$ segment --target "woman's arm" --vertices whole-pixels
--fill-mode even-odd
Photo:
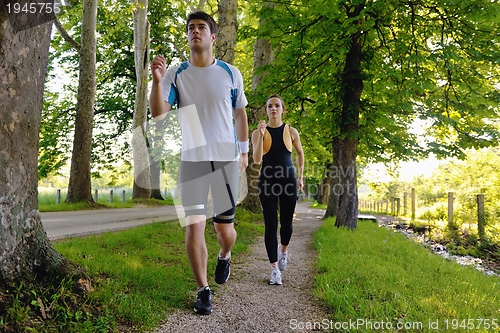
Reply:
[[[298,180],[298,189],[299,193],[302,189],[303,187],[303,183],[304,161],[304,154],[302,145],[300,140],[300,136],[298,132],[295,128],[291,127],[290,126],[290,131],[292,139],[292,143],[296,151],[297,155]]]
[[[265,121],[261,120],[258,125],[258,128],[253,131],[252,136],[253,157],[254,163],[258,164],[262,164],[263,150],[263,140],[264,134],[267,124]]]

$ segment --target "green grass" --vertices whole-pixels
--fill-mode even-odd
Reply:
[[[371,222],[359,222],[355,231],[334,227],[335,219],[329,218],[315,234],[315,246],[318,250],[315,293],[329,308],[331,331],[347,332],[396,331],[396,324],[416,325],[399,332],[465,332],[467,325],[475,324],[474,332],[493,332],[493,318],[500,327],[500,278],[487,276],[469,267],[463,267],[433,254],[427,249],[406,239],[401,235]],[[158,222],[128,230],[52,242],[56,249],[71,261],[85,269],[92,279],[94,290],[85,297],[77,296],[68,281],[44,289],[21,285],[3,295],[10,297],[12,306],[0,319],[0,330],[6,322],[11,332],[92,332],[116,332],[120,326],[135,327],[139,333],[154,329],[175,309],[191,309],[196,296],[195,285],[185,252],[184,243],[185,230],[176,222]],[[238,239],[233,251],[233,262],[238,265],[257,236],[263,234],[262,216],[237,209],[236,224]],[[206,232],[210,259],[216,257],[218,246],[212,224],[208,221]],[[40,320],[42,305],[51,318]],[[215,260],[209,260],[208,274],[215,270]],[[337,328],[344,323],[359,325],[355,331],[348,326]],[[490,326],[489,330],[479,328],[480,323],[484,328],[487,322]],[[218,285],[211,283],[216,292]],[[388,330],[388,322],[394,326]],[[384,324],[386,329],[378,329]]]
[[[50,192],[40,192],[38,198],[40,212],[71,211],[104,208],[131,208],[140,204],[148,206],[169,205],[173,205],[174,203],[172,198],[168,197],[164,200],[148,199],[150,200],[141,200],[131,199],[131,194],[128,194],[125,201],[122,202],[122,197],[121,193],[114,194],[112,203],[110,203],[109,191],[106,193],[100,192],[97,203],[91,204],[83,202],[75,203],[65,203],[65,193],[61,194],[60,204],[56,202],[56,195],[54,190]]]
[[[329,218],[315,234],[315,245],[319,255],[317,265],[318,273],[315,280],[315,293],[330,307],[331,319],[336,322],[360,321],[361,326],[355,331],[366,332],[374,331],[373,325],[381,325],[382,321],[391,323],[395,329],[398,322],[403,325],[411,325],[411,332],[444,332],[448,331],[463,332],[468,330],[462,326],[475,324],[473,332],[492,332],[484,329],[485,320],[489,320],[490,326],[494,318],[500,328],[500,278],[487,276],[471,267],[464,267],[434,254],[420,245],[407,240],[404,236],[370,222],[359,222],[356,231],[334,227],[335,219]],[[438,327],[428,327],[439,319]]]
[[[185,231],[178,222],[151,223],[152,224],[116,233],[107,233],[84,238],[66,239],[55,244],[56,249],[66,257],[85,268],[94,279],[95,291],[90,294],[91,299],[105,305],[116,317],[118,321],[131,324],[142,329],[151,329],[159,325],[166,318],[169,311],[179,308],[191,308],[195,299],[195,282],[186,256],[184,243]],[[258,218],[240,210],[235,227],[238,233],[238,240],[233,250],[235,261],[243,253],[247,251],[257,235],[262,232],[263,226],[253,222]],[[209,258],[215,258],[219,249],[215,232],[212,223],[208,222],[206,230]],[[215,260],[209,260],[208,272],[215,271]],[[215,292],[217,287],[213,284]]]
[[[20,285],[19,290],[8,291],[8,297],[12,298],[12,307],[5,316],[0,316],[0,332],[4,324],[8,323],[9,332],[60,332],[75,333],[116,332],[120,326],[133,327],[135,332],[142,332],[156,328],[167,318],[168,313],[176,309],[192,309],[196,296],[196,285],[186,256],[184,243],[185,229],[177,222],[159,222],[118,232],[110,232],[86,237],[70,238],[53,242],[54,247],[65,257],[85,270],[92,280],[93,291],[83,298],[72,292],[72,286],[67,283],[52,283],[49,288],[35,290],[30,287]],[[232,251],[234,264],[238,264],[257,237],[263,233],[264,228],[260,214],[253,214],[237,208],[235,228],[238,234],[238,239]],[[209,251],[208,273],[212,288],[216,293],[218,285],[210,278],[215,270],[215,260],[219,247],[212,222],[208,220],[206,230],[207,247]],[[41,307],[46,308],[50,318],[41,321]]]
[[[321,209],[325,209],[327,208],[327,204],[323,204],[319,203],[316,201],[315,201],[309,206],[312,208]]]

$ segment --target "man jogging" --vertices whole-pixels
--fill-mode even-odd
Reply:
[[[179,109],[179,119],[182,136],[182,146],[180,170],[181,192],[181,199],[186,218],[186,251],[198,290],[198,298],[194,307],[195,312],[203,315],[210,314],[212,310],[212,299],[207,276],[208,253],[205,238],[205,230],[207,215],[207,200],[209,188],[211,188],[213,207],[213,221],[220,247],[215,274],[215,281],[220,284],[225,283],[230,275],[230,260],[231,250],[236,240],[236,232],[234,228],[234,216],[238,187],[239,170],[244,170],[248,164],[248,126],[245,108],[247,102],[243,89],[243,80],[241,74],[237,68],[213,57],[213,45],[217,36],[217,27],[213,17],[203,12],[199,11],[189,14],[186,23],[187,34],[190,50],[189,61],[170,67],[167,71],[165,58],[158,54],[151,63],[153,82],[150,98],[150,106],[152,117],[158,120],[162,120],[176,103]]]

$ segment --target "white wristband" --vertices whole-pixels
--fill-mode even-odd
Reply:
[[[239,141],[239,145],[240,153],[248,153],[249,151],[249,140],[243,142]]]

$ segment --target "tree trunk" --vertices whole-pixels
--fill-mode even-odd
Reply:
[[[323,218],[331,217],[335,217],[337,215],[338,203],[338,196],[333,189],[334,187],[337,183],[337,181],[332,178],[330,180],[330,192],[327,205],[327,210],[326,208],[325,214]]]
[[[357,225],[358,204],[356,162],[359,131],[359,118],[361,99],[361,94],[363,90],[363,83],[361,69],[362,49],[361,40],[361,33],[357,32],[351,36],[349,52],[346,56],[346,61],[341,80],[342,102],[342,110],[340,120],[340,136],[335,137],[333,143],[334,151],[334,172],[338,172],[338,188],[333,190],[338,192],[338,197],[336,223],[336,227],[345,226],[351,229],[355,229]],[[357,17],[364,7],[362,4],[356,6],[346,14],[351,17]]]
[[[340,185],[340,180],[338,172],[334,172],[338,167],[334,164],[330,166],[330,184],[329,193],[330,191],[327,207],[325,214],[323,218],[331,217],[335,217],[338,212],[338,199],[339,193],[338,189]],[[340,159],[338,155],[339,151],[336,144],[337,141],[333,141],[336,142],[332,144],[333,160],[335,161]]]
[[[38,207],[38,175],[37,171],[39,134],[45,77],[48,63],[48,54],[52,24],[50,16],[44,18],[40,16],[35,20],[31,20],[29,15],[20,13],[10,20],[5,12],[0,12],[0,93],[0,208],[0,288],[10,288],[15,284],[19,287],[19,280],[28,281],[41,280],[52,277],[51,273],[67,273],[78,270],[54,249],[43,228]]]
[[[318,204],[325,204],[328,202],[323,201],[324,197],[326,180],[323,178],[318,186],[318,191],[316,196],[316,200]]]
[[[351,229],[355,229],[357,225],[358,206],[356,164],[357,147],[358,143],[357,139],[333,139],[337,140],[339,149],[339,159],[334,162],[335,168],[338,173],[338,177],[339,181],[333,190],[337,197],[337,212],[335,225],[338,227],[345,226]]]
[[[325,171],[326,175],[324,179],[322,180],[320,196],[317,201],[322,204],[326,204],[329,202],[331,182],[331,176],[332,172],[331,171],[333,166],[329,164],[325,166]]]
[[[217,59],[220,59],[232,65],[234,61],[234,50],[238,25],[237,18],[238,0],[220,0],[218,6],[218,21],[219,32],[217,38],[217,42],[215,46],[215,55]]]
[[[151,191],[151,199],[164,200],[166,199],[164,198],[161,192],[161,189],[155,188],[154,187]]]
[[[66,202],[86,202],[93,203],[91,184],[91,164],[94,105],[96,89],[96,31],[97,9],[97,0],[83,0],[81,47],[79,53],[79,76],[78,97],[76,110],[75,129],[71,166],[70,177]]]
[[[272,47],[268,39],[264,38],[259,38],[255,41],[254,48],[254,73],[252,79],[252,91],[257,91],[258,86],[264,77],[266,73],[255,74],[256,70],[261,66],[269,64],[273,61],[274,55]],[[265,113],[265,109],[261,109],[263,110],[258,110],[263,114],[256,114],[253,121],[259,120]],[[267,7],[274,8],[275,4],[268,2],[264,5]],[[266,20],[265,19],[258,23],[260,25],[265,24]]]
[[[248,193],[241,205],[250,211],[257,212],[261,211],[261,207],[258,195],[258,180],[260,169],[259,165],[254,164],[253,159],[253,147],[251,147],[249,153],[249,166],[246,171],[248,189]],[[254,73],[252,79],[252,91],[256,92],[258,86],[264,77],[264,74],[255,75],[255,73],[258,68],[269,63],[273,60],[273,53],[271,43],[266,39],[262,38],[258,38],[254,45]],[[248,121],[250,125],[257,123],[261,119],[265,116],[265,107],[258,108],[250,108],[250,112],[248,112]],[[269,3],[266,3],[266,6],[275,6]],[[258,22],[261,24],[264,22]]]
[[[145,199],[149,199],[151,195],[151,175],[147,142],[147,131],[146,129],[148,105],[147,95],[148,87],[147,88],[149,70],[150,34],[149,35],[150,26],[147,18],[148,0],[132,0],[135,7],[134,14],[134,57],[137,81],[136,92],[136,98],[134,108],[132,147],[134,168],[134,180],[132,198],[135,199],[140,198]]]
[[[150,160],[151,186],[151,199],[164,200],[167,198],[163,198],[160,185],[161,185],[160,178],[161,180],[162,162],[162,154],[164,147],[164,143],[163,136],[165,133],[165,125],[167,122],[166,118],[163,120],[154,122],[152,131],[149,131],[150,138],[148,147]]]
[[[253,157],[251,149],[248,157],[249,165],[246,171],[246,177],[248,193],[240,205],[244,208],[255,213],[261,212],[261,206],[258,194],[258,181],[260,169],[260,165],[258,165],[253,162]]]
[[[156,146],[151,150],[150,150],[149,154],[151,158],[150,170],[151,182],[151,193],[150,198],[160,200],[164,200],[167,198],[163,198],[162,192],[160,187],[161,167],[161,160],[159,155],[158,157],[160,158],[156,158],[158,150],[158,146]]]

